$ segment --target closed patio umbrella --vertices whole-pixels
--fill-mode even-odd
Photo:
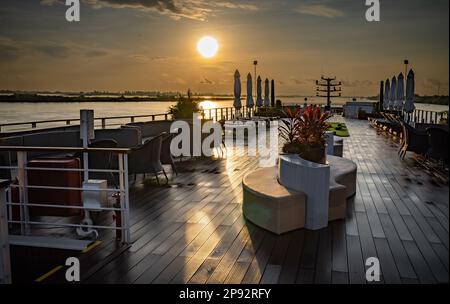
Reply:
[[[257,81],[257,96],[256,103],[257,107],[259,107],[263,106],[262,91],[262,81],[260,76],[258,76]]]
[[[390,81],[388,78],[385,83],[385,87],[383,103],[383,107],[385,110],[389,109],[390,97]]]
[[[415,91],[414,71],[411,69],[408,74],[406,84],[406,98],[405,102],[404,109],[407,113],[412,113],[415,109],[414,101]]]
[[[394,106],[395,109],[399,111],[403,110],[404,94],[404,77],[402,73],[401,72],[398,76],[397,83],[397,91],[396,98]]]
[[[392,78],[391,85],[390,99],[389,106],[389,110],[393,110],[394,108],[395,102],[397,95],[397,81],[395,76]]]
[[[265,88],[264,94],[265,92],[264,101],[264,106],[270,106],[269,88],[269,81],[266,77],[265,82],[265,86],[264,90]]]
[[[234,76],[234,101],[233,105],[236,109],[240,109],[242,107],[241,100],[241,88],[240,75],[238,70],[236,70]]]
[[[248,73],[247,78],[247,91],[246,106],[250,108],[251,108],[255,105],[254,104],[252,89],[252,78],[250,73]]]

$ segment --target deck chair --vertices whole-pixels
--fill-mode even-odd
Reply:
[[[166,173],[162,165],[160,157],[161,157],[162,138],[163,134],[157,136],[148,140],[143,144],[137,147],[131,149],[130,160],[129,159],[130,168],[129,172],[136,177],[136,174],[141,174],[152,173],[155,175],[158,185],[160,185],[158,174],[163,173],[166,179],[166,185],[168,182],[168,178]]]
[[[178,176],[178,172],[173,158],[172,155],[170,146],[174,135],[173,133],[165,133],[162,138],[161,157],[160,156],[162,165],[166,164],[171,165],[172,171]]]

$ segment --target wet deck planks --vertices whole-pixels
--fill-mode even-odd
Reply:
[[[353,160],[358,166],[357,194],[348,201],[347,219],[333,222],[325,229],[318,231],[300,230],[277,236],[261,229],[246,221],[241,212],[242,194],[241,182],[244,175],[258,166],[257,159],[245,156],[230,156],[226,159],[202,159],[182,163],[181,174],[171,180],[172,187],[157,187],[148,180],[139,179],[131,189],[131,216],[133,245],[113,256],[117,249],[112,241],[104,242],[80,260],[86,271],[82,278],[85,283],[318,283],[365,283],[365,260],[370,257],[379,257],[383,283],[423,283],[448,282],[448,202],[449,186],[437,183],[414,163],[411,157],[401,160],[396,156],[397,146],[394,140],[376,132],[364,121],[346,121],[352,137],[345,139],[344,156]],[[58,281],[57,276],[48,282]]]

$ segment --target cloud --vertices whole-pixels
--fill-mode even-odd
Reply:
[[[59,3],[61,3],[61,1],[59,0],[42,0],[40,1],[41,5],[49,6]]]
[[[446,81],[442,81],[438,79],[432,78],[428,78],[424,80],[423,79],[422,85],[424,88],[429,89],[437,89],[438,87],[442,88],[448,86],[448,82]]]
[[[344,16],[344,12],[338,9],[322,4],[305,4],[298,7],[297,7],[296,11],[301,14],[315,16],[321,17],[332,18],[340,17]]]
[[[290,81],[291,82],[295,84],[300,85],[305,83],[305,81],[293,78],[291,78]]]
[[[297,85],[311,84],[311,86],[314,82],[315,84],[315,80],[311,78],[298,79],[294,77],[292,77],[289,79],[289,83],[290,82]]]
[[[156,12],[162,15],[166,15],[173,19],[177,20],[183,18],[204,21],[208,15],[213,15],[218,11],[225,9],[235,9],[255,11],[259,8],[253,4],[239,3],[236,1],[221,1],[217,2],[208,0],[84,0],[84,2],[98,9],[106,7],[115,8],[126,8],[139,10]],[[59,1],[57,0],[42,0],[40,4],[51,5]]]
[[[15,42],[7,38],[4,38],[0,37],[0,62],[8,62],[15,61],[20,57],[21,49]]]
[[[127,57],[135,61],[139,62],[158,61],[162,61],[168,59],[168,57],[164,56],[156,56],[150,57],[145,55],[139,54],[132,54]]]
[[[210,80],[205,77],[203,77],[202,81],[201,79],[199,83],[202,84],[213,85],[214,83],[214,82]]]
[[[69,52],[69,48],[65,46],[59,45],[47,44],[43,44],[45,45],[39,45],[35,47],[35,50],[41,53],[50,57],[58,58],[62,58],[67,56]]]
[[[347,87],[353,87],[351,88],[360,87],[369,87],[378,84],[373,81],[369,80],[342,80],[341,82],[344,88]]]
[[[106,51],[100,50],[91,50],[89,51],[88,51],[84,54],[88,57],[100,57],[104,56],[108,54]]]

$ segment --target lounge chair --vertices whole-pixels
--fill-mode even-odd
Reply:
[[[425,155],[428,149],[428,141],[427,134],[416,129],[412,127],[406,123],[402,123],[404,137],[404,141],[402,146],[399,152],[400,157],[404,158],[408,150],[417,154]]]

